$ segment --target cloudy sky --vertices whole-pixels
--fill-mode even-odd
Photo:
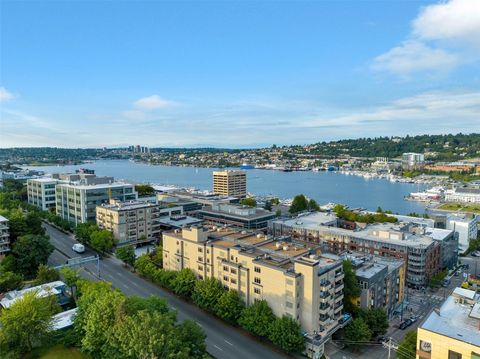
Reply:
[[[366,136],[480,132],[480,0],[416,1],[297,1],[287,2],[255,1],[184,2],[140,1],[4,1],[0,13],[0,147],[27,146],[91,147],[124,145],[249,147],[276,144],[298,144]]]

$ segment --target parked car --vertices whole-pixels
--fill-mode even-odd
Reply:
[[[85,251],[85,247],[84,245],[79,243],[75,243],[72,247],[72,250],[75,252],[80,253],[84,253]]]
[[[380,335],[382,336],[378,336],[376,339],[377,343],[383,343],[389,340],[388,339],[386,336]]]
[[[458,277],[460,275],[459,271],[456,271],[454,274],[455,277]]]
[[[479,251],[475,251],[471,253],[471,256],[476,257],[480,257],[480,252]]]
[[[400,327],[398,328],[403,330],[410,326],[412,324],[413,324],[411,320],[410,319],[406,319],[406,320],[402,322],[399,326]]]
[[[418,317],[414,315],[411,315],[413,316],[409,316],[411,317],[409,318],[411,322],[411,324],[415,323],[418,319]]]

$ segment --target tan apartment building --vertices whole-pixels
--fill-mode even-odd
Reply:
[[[319,353],[323,354],[323,345],[341,325],[343,305],[343,272],[342,261],[322,256],[317,249],[289,241],[284,236],[281,241],[264,235],[244,231],[240,232],[228,228],[204,227],[193,227],[171,232],[163,233],[163,243],[164,269],[171,270],[191,269],[199,279],[217,278],[225,288],[237,290],[247,306],[258,300],[266,300],[276,316],[286,316],[297,320],[307,335],[307,347],[309,356]]]
[[[223,171],[213,171],[213,193],[224,196],[231,196],[235,197],[242,198],[246,197],[247,192],[246,187],[246,172],[241,170],[227,170]]]
[[[417,336],[416,359],[480,359],[480,295],[471,290],[460,288],[456,288],[453,292],[439,308],[431,312],[422,324],[418,327]]]

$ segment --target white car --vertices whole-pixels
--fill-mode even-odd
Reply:
[[[85,247],[84,245],[79,243],[75,243],[72,247],[72,250],[78,253],[84,253],[85,251]]]

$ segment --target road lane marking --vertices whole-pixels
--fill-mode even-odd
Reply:
[[[233,346],[233,344],[228,341],[224,339],[225,342],[230,345]]]
[[[218,345],[213,345],[214,347],[223,352],[223,349],[217,346]]]

